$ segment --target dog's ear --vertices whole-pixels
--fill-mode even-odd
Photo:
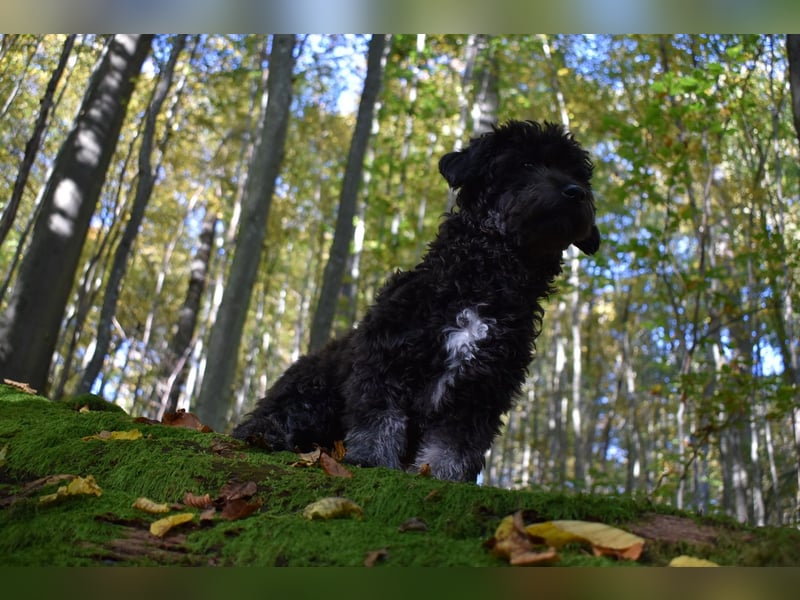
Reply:
[[[575,246],[585,253],[591,255],[596,253],[600,246],[601,239],[598,228],[593,224],[590,233],[587,238],[574,242]]]
[[[448,183],[451,188],[456,189],[462,187],[469,179],[472,172],[472,162],[469,148],[464,150],[451,152],[441,157],[439,164],[439,171]]]

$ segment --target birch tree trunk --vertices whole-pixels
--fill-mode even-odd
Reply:
[[[367,58],[367,71],[344,176],[334,237],[323,276],[323,281],[310,332],[309,352],[322,348],[329,339],[340,293],[354,232],[354,219],[359,189],[361,185],[364,159],[369,140],[373,114],[382,80],[384,47],[388,38],[382,34],[374,34],[370,39]]]
[[[216,431],[223,431],[226,426],[226,415],[229,407],[243,329],[261,258],[272,199],[284,152],[292,94],[292,80],[295,61],[294,50],[297,38],[290,34],[277,34],[272,37],[265,111],[257,146],[248,171],[247,191],[243,202],[240,228],[227,282],[216,318],[210,332],[208,343],[206,368],[195,408],[199,418]]]
[[[64,311],[74,280],[81,252],[119,135],[136,79],[150,50],[153,35],[115,35],[91,78],[78,116],[55,160],[51,175],[42,192],[42,209],[35,225],[30,245],[23,260],[7,309],[0,322],[0,377],[26,382],[46,394],[48,373]]]

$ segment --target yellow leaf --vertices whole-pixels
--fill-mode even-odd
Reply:
[[[174,527],[187,522],[192,521],[194,517],[194,513],[181,513],[169,516],[168,516],[151,523],[150,528],[150,533],[155,536],[162,537]]]
[[[527,526],[526,531],[530,534],[544,538],[548,544],[557,547],[571,542],[582,541],[592,545],[594,553],[599,556],[608,555],[631,560],[637,560],[641,554],[645,540],[640,537],[616,528],[601,523],[567,520],[561,520]]]
[[[569,543],[586,541],[585,539],[569,531],[560,528],[552,521],[530,524],[524,528],[528,534],[538,537],[543,538],[548,545],[559,548]]]
[[[80,438],[84,441],[95,440],[107,441],[116,440],[136,440],[142,437],[141,430],[136,429],[125,431],[102,431],[98,434],[87,436]]]
[[[681,555],[672,559],[668,565],[671,567],[718,567],[718,564],[707,560],[685,555]]]
[[[132,505],[132,507],[149,513],[157,514],[170,512],[170,506],[164,503],[157,503],[145,497],[141,497],[136,499]]]
[[[307,519],[328,519],[354,516],[358,518],[363,518],[363,510],[356,504],[347,498],[339,497],[327,497],[306,506],[303,512],[303,516]]]
[[[558,69],[557,74],[560,78],[569,74],[569,69],[565,67],[561,67],[563,68]]]
[[[102,496],[102,491],[91,474],[84,477],[76,477],[65,486],[60,486],[56,493],[44,495],[39,498],[39,504],[49,504],[69,496],[80,495],[89,495]]]

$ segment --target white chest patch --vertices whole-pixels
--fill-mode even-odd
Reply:
[[[431,398],[434,409],[438,410],[447,388],[452,386],[460,369],[475,358],[478,342],[486,338],[489,332],[490,326],[494,324],[494,319],[480,319],[476,308],[467,308],[458,313],[456,317],[456,326],[448,326],[444,328],[444,348],[447,354],[445,371],[436,382]]]
[[[473,359],[477,346],[477,342],[488,336],[489,324],[479,318],[476,309],[463,309],[456,317],[456,327],[449,326],[444,329],[446,335],[445,340],[445,347],[448,356],[447,361],[447,369],[454,369]]]

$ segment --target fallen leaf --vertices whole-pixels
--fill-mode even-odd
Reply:
[[[325,473],[330,476],[337,477],[352,478],[353,476],[351,472],[346,468],[326,453],[322,452],[319,457],[320,465]]]
[[[423,477],[431,477],[432,475],[431,468],[429,464],[430,463],[423,463],[425,464],[421,465],[418,471],[418,475],[419,475]]]
[[[487,541],[485,545],[490,548],[493,555],[510,560],[533,551],[537,539],[525,530],[525,524],[522,519],[522,511],[517,512],[504,518],[497,527],[492,538]]]
[[[254,502],[249,502],[243,498],[238,498],[236,499],[230,500],[225,503],[220,513],[221,518],[229,520],[235,520],[247,517],[260,508],[262,504],[261,499],[258,499]]]
[[[105,441],[113,441],[126,440],[130,441],[142,438],[142,434],[140,430],[136,429],[125,431],[102,431],[97,434],[88,436],[82,437],[82,441],[96,440]]]
[[[297,453],[298,460],[290,465],[294,467],[307,467],[315,465],[319,461],[322,450],[319,447],[314,450],[309,452],[301,453]]]
[[[364,562],[364,567],[373,567],[377,562],[385,560],[388,556],[388,548],[383,548],[381,549],[367,552]]]
[[[422,520],[417,517],[412,517],[404,522],[398,527],[398,531],[402,533],[408,531],[427,531],[428,527],[426,523]]]
[[[138,509],[149,513],[156,514],[166,513],[170,511],[170,506],[164,503],[157,503],[145,497],[141,497],[136,499],[132,505],[132,508]]]
[[[9,446],[7,442],[0,450],[0,467],[2,467],[6,464]]]
[[[4,378],[3,383],[12,387],[13,387],[22,392],[35,395],[37,392],[37,390],[31,387],[28,383],[15,381],[10,379]]]
[[[202,496],[197,496],[190,492],[186,492],[184,496],[183,503],[188,506],[203,509],[208,508],[213,506],[213,502],[208,493],[207,493]]]
[[[341,497],[328,497],[309,504],[303,511],[303,516],[307,519],[327,519],[349,517],[355,517],[361,519],[363,516],[363,511],[359,506],[349,499]]]
[[[545,550],[540,552],[536,552],[532,551],[523,553],[514,554],[509,560],[509,564],[513,566],[529,566],[555,563],[561,559],[555,548],[550,547]]]
[[[625,531],[601,523],[569,520],[558,520],[542,523],[538,523],[527,526],[526,530],[529,534],[541,537],[549,544],[557,548],[572,542],[582,542],[591,544],[595,556],[610,556],[630,560],[637,560],[641,555],[645,540],[640,537]]]
[[[218,500],[221,501],[229,501],[242,498],[247,499],[251,498],[257,491],[257,485],[254,481],[242,482],[230,481],[221,488]]]
[[[139,423],[151,425],[159,425],[163,424],[160,421],[141,416],[142,417],[137,417],[132,420],[136,423]]]
[[[168,516],[151,523],[150,528],[150,533],[157,537],[163,537],[173,528],[184,523],[192,521],[194,517],[194,513],[181,513]]]
[[[39,498],[39,504],[49,504],[60,500],[66,497],[78,495],[94,495],[98,497],[102,495],[102,491],[91,474],[84,477],[76,477],[70,481],[67,485],[59,487],[56,493],[44,495]]]
[[[85,405],[81,407],[78,412],[81,413],[87,413],[91,412],[91,410],[89,406],[87,405]]]
[[[212,521],[216,512],[216,508],[211,507],[204,510],[200,513],[199,517],[199,521],[202,523]]]
[[[668,565],[670,567],[719,567],[720,565],[714,562],[698,558],[685,555],[681,555],[672,559]]]
[[[343,440],[335,440],[333,449],[331,455],[336,461],[341,462],[344,458],[346,454],[346,448],[344,444]]]
[[[204,433],[213,432],[213,430],[208,426],[202,423],[193,413],[187,412],[183,409],[181,409],[174,413],[165,413],[162,419],[162,424],[167,426],[178,427],[196,430]]]

